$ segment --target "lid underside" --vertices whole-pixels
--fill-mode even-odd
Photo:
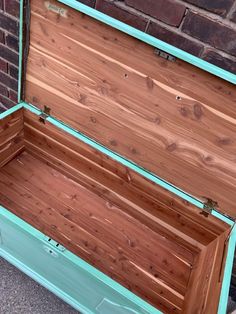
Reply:
[[[25,85],[25,100],[41,109],[46,105],[51,108],[51,115],[68,124],[116,152],[159,176],[190,194],[202,200],[209,198],[217,202],[220,211],[236,219],[236,195],[235,191],[236,183],[236,90],[234,85],[201,70],[182,61],[170,62],[156,56],[152,47],[142,42],[74,10],[64,6],[55,1],[49,2],[67,10],[62,16],[49,8],[45,1],[31,0],[30,46]]]

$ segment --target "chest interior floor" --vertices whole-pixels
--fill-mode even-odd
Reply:
[[[206,303],[209,293],[215,285],[215,293],[219,294],[222,276],[222,264],[224,260],[224,248],[230,227],[214,217],[206,217],[196,208],[117,163],[49,123],[45,125],[39,122],[37,116],[25,111],[23,121],[21,115],[14,115],[1,123],[1,152],[5,159],[0,170],[0,204],[21,218],[118,282],[157,308],[167,313],[192,313],[200,307],[216,306],[214,298]],[[199,304],[193,301],[196,292],[199,296]],[[221,255],[221,259],[215,257]]]

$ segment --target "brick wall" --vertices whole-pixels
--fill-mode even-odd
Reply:
[[[15,0],[0,0],[0,112],[7,108],[13,106],[17,101],[17,89],[18,81],[17,83],[18,71],[18,32],[19,24],[18,20],[19,14],[19,2]]]
[[[236,0],[97,0],[95,6],[99,10],[123,21],[175,46],[221,67],[236,74]]]

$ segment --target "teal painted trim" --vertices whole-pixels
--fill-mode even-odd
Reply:
[[[161,186],[167,190],[177,195],[183,199],[202,209],[204,205],[201,201],[194,197],[186,193],[180,189],[173,185],[167,182],[154,174],[143,168],[131,161],[126,159],[120,155],[107,148],[93,140],[82,133],[73,129],[62,122],[52,117],[48,117],[47,120],[54,125],[59,128],[70,134],[78,139],[94,148],[108,156],[127,167],[133,170],[138,173],[144,177]],[[35,107],[24,102],[24,107],[32,112],[37,115],[41,115],[41,111]]]
[[[20,0],[20,9],[19,26],[19,64],[18,81],[18,101],[20,104],[21,100],[21,93],[22,75],[22,71],[23,53],[23,17],[24,5],[23,0]]]
[[[228,250],[227,254],[225,267],[223,279],[221,292],[219,305],[218,310],[218,314],[226,314],[227,310],[228,297],[229,293],[231,279],[234,257],[236,242],[236,225],[234,224],[233,228],[232,226],[231,234],[229,239]]]
[[[0,119],[2,119],[18,110],[24,107],[22,103],[21,103],[19,104],[18,104],[15,106],[7,110],[2,113],[0,113]]]
[[[67,250],[59,253],[62,255],[73,263],[86,271],[108,286],[112,288],[123,296],[139,306],[146,311],[151,314],[164,314],[152,306],[121,285],[98,270],[94,267],[90,265],[77,256]],[[53,285],[44,278],[40,276],[25,265],[21,263],[12,256],[3,252],[3,250],[0,250],[0,254],[5,258],[9,260],[9,262],[13,264],[24,272],[29,276],[63,299],[75,308],[81,311],[81,308],[83,311],[83,306],[79,304],[73,299],[62,291]],[[24,230],[31,235],[44,243],[45,243],[45,235],[12,213],[2,206],[0,204],[0,214],[11,222],[19,227]],[[84,313],[88,314],[93,312],[84,310]]]
[[[75,0],[57,0],[60,2],[71,7],[72,8],[92,17],[123,32],[128,34],[136,38],[168,53],[191,64],[219,77],[232,83],[236,85],[236,76],[232,73],[222,69],[206,61],[192,55],[184,51],[169,44],[154,37],[135,28],[128,25],[105,14],[98,11],[79,2]]]
[[[234,224],[234,220],[230,219],[230,218],[225,216],[217,211],[213,210],[212,213],[212,215],[223,221],[231,226],[235,225]]]

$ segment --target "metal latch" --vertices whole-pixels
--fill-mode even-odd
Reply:
[[[42,112],[39,117],[39,121],[44,124],[46,123],[46,120],[50,114],[51,108],[50,108],[46,106],[44,106],[44,110]]]
[[[45,236],[45,240],[47,243],[48,244],[54,248],[60,251],[60,252],[64,252],[66,249],[60,244],[54,240],[49,237]]]
[[[172,62],[175,62],[176,61],[176,57],[170,54],[166,53],[166,52],[156,48],[155,47],[154,52],[155,54],[163,58]]]
[[[208,217],[208,215],[212,213],[212,211],[218,207],[218,203],[217,202],[212,200],[212,199],[205,197],[203,198],[207,201],[205,201],[203,209],[201,213],[199,214],[205,215],[203,216]]]

